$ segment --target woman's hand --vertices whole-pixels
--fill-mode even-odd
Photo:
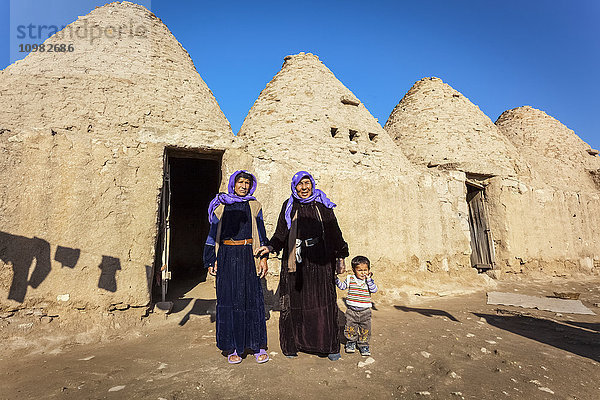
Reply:
[[[209,267],[208,269],[208,273],[211,275],[216,276],[217,272],[217,262],[216,260],[214,266]]]
[[[270,246],[262,246],[258,248],[257,248],[254,254],[257,257],[261,257],[264,255],[268,254],[272,251],[272,247]]]
[[[266,276],[266,275],[268,271],[267,259],[265,258],[264,258],[260,260],[259,266],[260,270],[259,277],[261,279]]]
[[[345,264],[345,260],[342,258],[337,258],[336,261],[336,274],[340,274],[344,273],[346,269]]]

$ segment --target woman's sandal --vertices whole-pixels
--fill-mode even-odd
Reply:
[[[238,355],[236,351],[234,351],[234,352],[228,355],[227,358],[228,359],[228,363],[233,364],[237,364],[242,362],[242,358]],[[238,358],[235,360],[231,358],[236,357]]]
[[[259,352],[254,354],[254,355],[256,359],[257,363],[264,363],[270,360],[269,356],[264,349],[260,349],[260,351]]]

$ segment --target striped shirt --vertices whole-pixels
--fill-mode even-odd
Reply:
[[[368,308],[372,307],[371,294],[376,292],[378,288],[373,279],[369,277],[365,280],[360,280],[354,275],[349,275],[344,281],[340,281],[338,277],[336,277],[336,284],[339,289],[344,290],[348,289],[348,293],[346,303],[349,306],[360,308]]]

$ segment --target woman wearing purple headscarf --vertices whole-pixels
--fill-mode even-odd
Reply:
[[[204,250],[204,264],[209,268],[209,273],[216,276],[216,293],[217,297],[216,316],[216,337],[217,347],[227,355],[229,363],[236,364],[242,361],[242,355],[247,352],[254,354],[257,362],[262,363],[268,361],[269,357],[265,350],[267,346],[267,340],[263,294],[260,280],[267,273],[267,263],[265,257],[254,257],[259,247],[264,246],[267,242],[260,203],[252,196],[257,186],[256,178],[249,171],[241,170],[232,174],[229,180],[228,193],[219,193],[209,204],[209,219],[211,226]]]
[[[337,312],[335,274],[337,266],[339,272],[344,271],[344,258],[349,256],[347,244],[344,240],[333,210],[334,205],[321,190],[317,189],[313,178],[307,171],[300,171],[293,176],[291,184],[291,197],[283,204],[275,232],[266,249],[277,252],[283,249],[282,266],[280,276],[281,309],[279,327],[281,350],[287,357],[295,357],[298,351],[313,353],[327,354],[330,360],[334,361],[340,358],[339,349],[340,345]]]

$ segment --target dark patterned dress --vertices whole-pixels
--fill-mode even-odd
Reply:
[[[336,218],[332,210],[317,202],[302,204],[294,201],[292,215],[298,210],[297,233],[297,240],[317,239],[317,243],[308,247],[303,246],[301,251],[302,263],[296,263],[296,272],[289,272],[287,267],[288,241],[289,230],[286,225],[285,214],[286,201],[283,205],[275,232],[269,243],[276,253],[283,249],[282,266],[280,276],[281,311],[279,325],[281,351],[286,355],[294,355],[299,351],[324,354],[338,353],[340,344],[337,312],[335,274],[335,259],[348,257],[348,245],[344,240]]]
[[[235,350],[241,355],[246,349],[256,352],[267,347],[267,338],[263,294],[260,280],[257,274],[251,245],[239,245],[233,246],[220,244],[218,254],[215,254],[215,239],[217,231],[218,221],[216,217],[211,226],[204,251],[204,262],[206,267],[212,266],[217,259],[216,294],[217,298],[216,317],[216,335],[217,347],[228,354]],[[248,201],[224,206],[221,229],[221,242],[228,239],[241,240],[252,238],[252,219],[250,207]],[[266,235],[261,211],[256,220],[261,245],[266,244]]]

